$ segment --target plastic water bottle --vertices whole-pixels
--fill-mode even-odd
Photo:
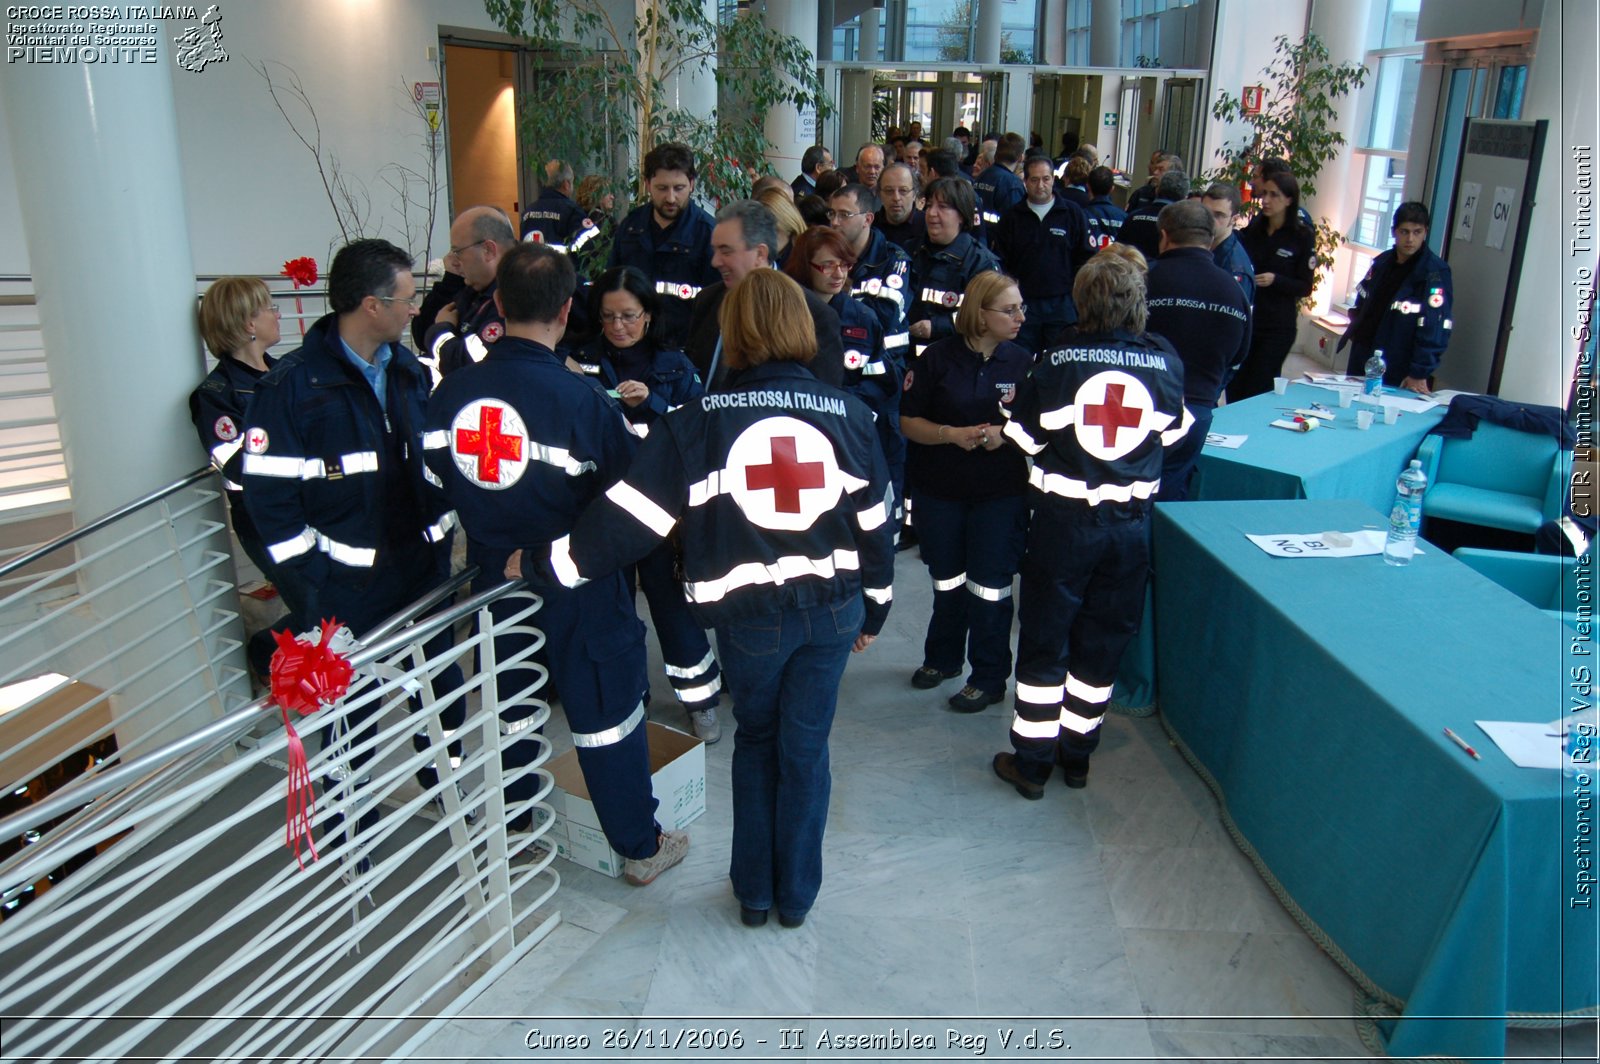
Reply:
[[[1386,372],[1387,366],[1381,349],[1377,349],[1365,364],[1363,394],[1375,397],[1380,394],[1384,376]]]
[[[1383,553],[1386,564],[1401,566],[1409,564],[1413,554],[1422,516],[1422,501],[1427,481],[1419,460],[1414,459],[1398,478],[1396,497],[1391,511],[1388,531]]]

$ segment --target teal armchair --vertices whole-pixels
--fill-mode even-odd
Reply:
[[[1470,438],[1426,437],[1416,453],[1429,480],[1423,501],[1423,518],[1438,518],[1529,534],[1535,533],[1542,523],[1561,517],[1569,456],[1554,437],[1520,431],[1483,421]]]
[[[1576,558],[1462,547],[1452,554],[1456,559],[1545,612],[1560,619],[1570,627],[1577,628]]]

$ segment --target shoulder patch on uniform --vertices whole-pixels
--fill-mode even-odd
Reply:
[[[480,332],[480,337],[487,343],[494,343],[503,335],[504,329],[500,322],[489,322]]]
[[[843,337],[847,339],[858,340],[867,340],[869,333],[867,328],[863,326],[844,326],[842,330]]]
[[[1439,288],[1432,289],[1428,299],[1428,303],[1430,307],[1437,309],[1443,306],[1444,300],[1444,296]]]
[[[1317,266],[1317,258],[1314,254],[1308,257],[1308,268],[1315,272]]]
[[[229,416],[223,415],[218,418],[214,424],[214,433],[219,440],[226,441],[234,440],[239,436],[239,431],[233,419]]]
[[[268,432],[258,427],[254,427],[248,430],[245,440],[245,450],[252,454],[261,454],[266,452],[269,441]]]
[[[904,376],[903,387],[903,391],[910,391],[913,385],[914,370],[908,368]]]
[[[904,282],[900,274],[897,272],[890,275],[884,279],[884,283],[889,287],[895,289],[899,289],[903,287]]]
[[[586,217],[582,219],[581,226],[582,228],[587,229],[594,228],[596,223],[590,218]]]

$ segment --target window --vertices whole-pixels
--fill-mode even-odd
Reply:
[[[1161,52],[1160,15],[1164,12],[1193,6],[1198,0],[1122,0],[1121,62],[1124,67],[1153,66],[1165,65]]]
[[[1375,0],[1375,16],[1369,25],[1369,47],[1363,61],[1372,73],[1364,95],[1367,118],[1354,151],[1362,165],[1361,198],[1356,221],[1346,236],[1348,242],[1361,248],[1384,249],[1390,245],[1389,223],[1396,208],[1403,202],[1407,158],[1422,67],[1422,46],[1414,39],[1421,0]]]
[[[1090,65],[1092,0],[1068,0],[1066,13],[1065,36],[1065,65],[1085,66]]]

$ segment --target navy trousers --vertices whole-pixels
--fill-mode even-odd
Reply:
[[[933,611],[925,638],[924,665],[949,673],[958,672],[964,663],[972,665],[968,683],[990,694],[1003,691],[1012,666],[1010,635],[1013,616],[1012,583],[1021,558],[1027,524],[1026,496],[1006,496],[974,502],[955,501],[919,493],[915,496],[918,538],[934,587]]]

